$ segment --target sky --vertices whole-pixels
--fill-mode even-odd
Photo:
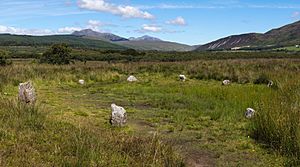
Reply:
[[[271,29],[280,27],[284,25],[298,21],[300,18],[300,0],[1,0],[0,5],[0,33],[37,35],[69,34],[75,31],[89,28],[96,31],[113,33],[126,38],[148,35],[171,41],[194,45],[204,44],[230,35],[253,32],[263,33]]]

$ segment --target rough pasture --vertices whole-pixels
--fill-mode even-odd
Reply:
[[[35,166],[77,165],[82,166],[171,166],[196,165],[219,166],[279,166],[299,164],[299,134],[299,100],[299,83],[300,61],[289,59],[278,60],[274,59],[223,60],[164,63],[121,63],[91,62],[63,66],[45,65],[40,65],[29,62],[14,62],[13,66],[0,67],[0,93],[1,100],[0,104],[1,132],[0,148],[2,157],[1,166],[16,166],[20,165]],[[19,105],[15,100],[18,93],[18,83],[30,80],[35,83],[38,99],[36,108],[25,108]],[[109,122],[112,102],[126,108],[128,118],[126,127],[122,128],[112,127]],[[253,119],[245,119],[245,110],[248,106],[253,108],[258,112]],[[130,74],[139,78],[139,82],[128,83],[127,78]],[[272,80],[278,87],[270,88],[261,80]],[[180,82],[177,75],[184,73],[190,78],[185,82]],[[225,79],[230,79],[231,85],[223,87],[220,83]],[[85,80],[84,86],[78,83],[79,79]]]

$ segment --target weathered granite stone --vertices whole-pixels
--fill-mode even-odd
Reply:
[[[266,86],[271,87],[272,87],[274,83],[272,82],[274,81],[269,80],[268,85]]]
[[[129,82],[134,82],[138,81],[136,77],[132,75],[128,77],[127,80]]]
[[[112,113],[110,123],[114,126],[122,127],[125,126],[125,125],[127,121],[127,117],[126,110],[122,107],[115,105],[117,104],[113,104],[111,105]]]
[[[80,83],[78,84],[84,85],[85,83],[85,81],[81,79],[82,80],[77,81]]]
[[[182,81],[186,81],[187,77],[186,79],[186,76],[181,74],[180,76],[179,74],[179,79]]]
[[[231,81],[229,80],[224,80],[222,83],[222,85],[230,85],[231,83]]]
[[[28,104],[35,104],[36,100],[36,93],[34,88],[31,82],[30,81],[25,83],[20,83],[19,86],[19,95],[18,97],[20,101],[25,103]]]
[[[245,113],[245,117],[249,119],[253,117],[254,116],[256,111],[255,110],[251,108],[247,108],[246,112]]]

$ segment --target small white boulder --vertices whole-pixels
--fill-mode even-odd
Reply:
[[[112,125],[113,126],[123,127],[126,124],[127,120],[127,116],[126,111],[123,107],[119,106],[118,106],[115,104],[111,104],[112,113],[111,117],[110,122]]]
[[[129,82],[134,82],[138,81],[136,77],[132,75],[128,77],[127,80]]]
[[[256,111],[255,110],[251,108],[247,108],[246,112],[245,113],[245,117],[249,119],[253,117],[254,116]]]
[[[224,80],[222,83],[222,85],[230,85],[231,83],[231,81],[229,80]]]
[[[29,80],[28,82],[24,83],[20,83],[19,86],[19,92],[18,99],[22,102],[28,104],[30,104],[34,105],[36,101],[36,94],[35,89],[33,85]]]
[[[81,79],[77,82],[79,82],[79,84],[84,85],[85,83],[85,81]]]
[[[187,77],[186,79],[186,76],[181,74],[180,76],[179,74],[179,79],[182,81],[186,81]]]
[[[267,87],[272,87],[274,83],[272,82],[274,81],[269,80]]]

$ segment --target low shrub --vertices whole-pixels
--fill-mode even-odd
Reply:
[[[72,61],[71,50],[72,52],[71,48],[69,48],[67,44],[55,44],[51,46],[51,48],[44,53],[43,54],[41,57],[40,62],[42,63],[55,64],[59,65],[70,64]]]

